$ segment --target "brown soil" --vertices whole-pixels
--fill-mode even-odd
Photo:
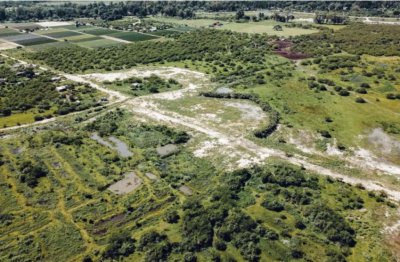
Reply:
[[[284,57],[288,59],[294,60],[305,59],[312,57],[312,56],[304,54],[293,52],[289,50],[281,50],[273,52],[276,53],[276,54]]]
[[[305,59],[310,58],[311,56],[299,53],[293,52],[286,49],[293,45],[293,42],[289,41],[274,41],[273,44],[277,44],[281,47],[277,50],[273,52],[276,53],[276,54],[284,57],[288,59],[294,60]]]

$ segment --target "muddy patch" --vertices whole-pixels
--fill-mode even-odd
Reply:
[[[179,187],[179,190],[186,195],[192,195],[193,193],[191,189],[185,185],[183,185]]]
[[[96,133],[92,133],[91,137],[90,138],[98,142],[99,143],[104,145],[108,147],[113,150],[116,150],[120,156],[124,157],[128,157],[133,155],[133,154],[129,149],[125,142],[122,141],[112,136],[108,137],[109,140],[115,144],[115,146],[110,143],[102,138]]]
[[[24,150],[25,152],[25,146],[21,147],[15,149],[11,149],[10,152],[12,154],[16,155],[22,153]]]
[[[156,149],[157,153],[161,156],[165,156],[175,152],[179,149],[178,148],[176,145],[170,144],[168,144],[162,147],[157,147]]]
[[[275,50],[274,53],[276,54],[284,57],[291,60],[295,60],[306,59],[312,57],[312,56],[304,54],[294,52],[289,50],[289,49],[293,44],[293,42],[289,41],[274,41],[273,44],[275,44],[279,45],[279,49]]]
[[[224,104],[227,106],[234,107],[240,111],[242,112],[241,117],[243,119],[261,120],[265,119],[265,114],[260,107],[250,104],[246,103],[234,102],[225,102]]]
[[[159,178],[155,175],[151,173],[147,173],[145,174],[149,179],[154,180],[158,179]]]
[[[129,193],[133,191],[137,188],[142,184],[142,180],[134,173],[136,172],[128,172],[124,174],[124,178],[121,180],[110,186],[108,189],[109,190],[114,193],[117,194],[121,195]]]
[[[59,162],[52,162],[51,165],[55,168],[60,168],[61,167],[61,163]]]

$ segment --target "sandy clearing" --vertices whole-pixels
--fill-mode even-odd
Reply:
[[[14,43],[8,42],[3,42],[5,43],[0,43],[0,50],[6,50],[10,49],[15,48],[20,45]]]
[[[66,22],[60,22],[51,21],[47,22],[43,22],[35,23],[43,27],[48,27],[63,26],[71,25],[70,23]]]
[[[190,76],[204,77],[203,73],[191,71],[190,70],[172,67],[160,67],[156,70],[148,69],[149,70],[137,69],[133,69],[129,71],[116,72],[110,73],[97,73],[82,75],[80,77],[97,82],[111,81],[112,82],[118,79],[121,80],[134,76],[139,77],[148,77],[153,74],[164,77],[168,79],[181,74],[185,76],[189,75]]]
[[[224,102],[224,105],[235,108],[242,112],[241,118],[244,119],[250,119],[260,121],[260,120],[264,120],[266,117],[266,115],[259,106],[242,101],[240,102]]]
[[[105,93],[107,93],[110,95],[110,99],[111,101],[114,97],[118,100],[112,102],[119,102],[124,100],[128,97],[116,91],[113,91],[99,86],[99,85],[92,82],[86,79],[82,76],[78,75],[62,74],[62,76],[63,76],[70,80],[77,81],[75,82],[87,83],[91,86]]]

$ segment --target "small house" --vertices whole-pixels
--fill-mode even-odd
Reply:
[[[152,32],[157,31],[157,27],[152,27],[148,30]]]
[[[62,86],[56,87],[56,90],[60,92],[68,90],[67,89],[67,85]]]

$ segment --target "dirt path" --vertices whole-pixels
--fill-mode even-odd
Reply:
[[[224,147],[228,153],[234,153],[235,151],[239,151],[239,148],[246,150],[258,156],[253,160],[254,164],[261,163],[269,157],[277,157],[299,166],[303,166],[308,170],[314,171],[319,174],[327,175],[332,177],[342,179],[345,183],[356,184],[361,183],[366,188],[370,190],[385,190],[393,199],[400,200],[400,191],[389,190],[373,182],[343,175],[333,172],[330,170],[307,162],[299,157],[287,157],[284,151],[259,146],[253,142],[245,138],[241,137],[240,138],[228,136],[207,126],[207,124],[196,118],[196,119],[184,116],[174,113],[151,109],[149,103],[145,101],[139,102],[136,100],[130,100],[123,106],[137,114],[171,125],[178,125],[187,127],[195,131],[205,134],[211,138],[218,140],[218,147]]]
[[[134,42],[132,42],[125,40],[117,38],[107,35],[102,35],[100,36],[106,39],[109,39],[114,41],[118,41],[119,42],[132,44]]]

